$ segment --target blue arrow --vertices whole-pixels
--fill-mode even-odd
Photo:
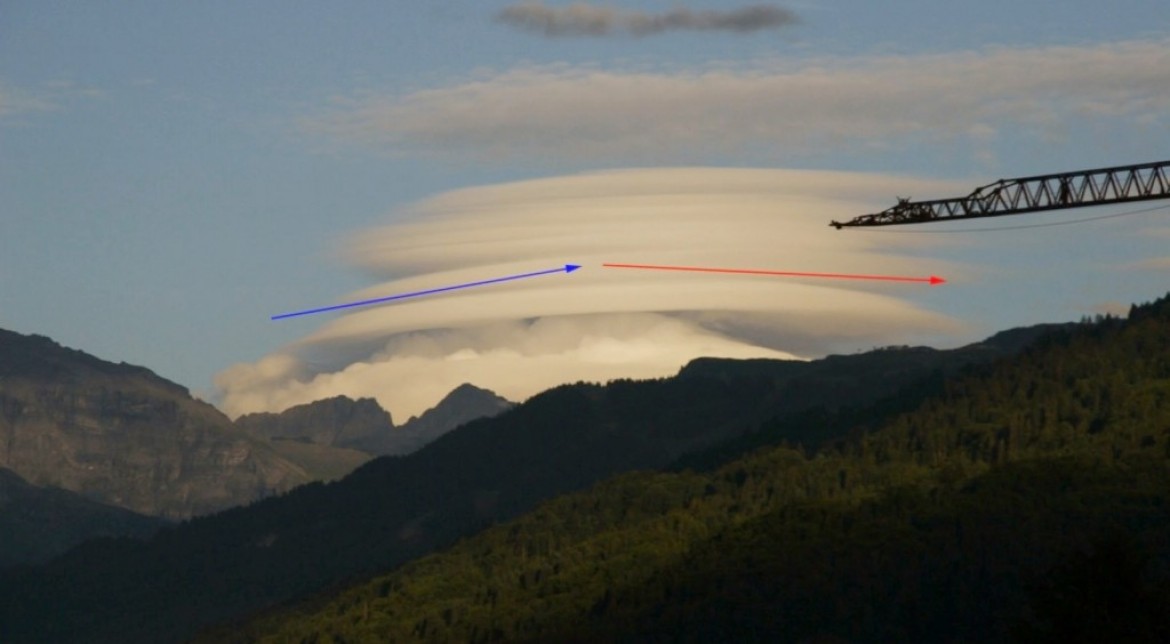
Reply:
[[[312,309],[272,316],[272,320],[282,319],[348,308],[370,305],[390,301],[479,286],[496,283],[515,280],[556,273],[570,273],[582,267],[572,264],[567,264],[560,268],[552,269],[456,285],[414,292]]]

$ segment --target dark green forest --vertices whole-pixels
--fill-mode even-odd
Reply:
[[[1170,298],[1133,308],[1127,319],[1105,317],[1054,330],[1020,355],[918,385],[927,395],[896,397],[868,416],[864,408],[813,409],[795,434],[770,426],[682,461],[669,471],[628,473],[542,504],[536,510],[378,577],[204,632],[205,641],[269,642],[496,641],[836,641],[1170,642]]]
[[[0,570],[0,642],[182,642],[203,628],[320,591],[370,577],[445,548],[488,527],[515,518],[560,495],[580,491],[621,473],[670,467],[709,470],[783,438],[811,448],[918,405],[924,397],[940,391],[946,376],[1017,353],[1046,331],[1045,326],[1003,332],[976,344],[949,350],[900,347],[810,361],[698,359],[673,378],[559,386],[499,415],[462,425],[408,456],[376,458],[339,482],[309,484],[255,503],[165,528],[149,540],[98,538],[44,564]]]
[[[128,535],[146,538],[168,524],[166,520],[137,514],[128,510],[95,502],[81,495],[57,488],[32,485],[9,469],[0,468],[0,569],[17,565],[46,561],[87,540],[110,535]]]

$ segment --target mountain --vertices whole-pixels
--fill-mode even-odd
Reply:
[[[0,467],[0,568],[21,564],[40,563],[60,554],[86,540],[101,537],[127,537],[146,538],[168,523],[163,520],[134,513],[124,509],[98,503],[66,490],[33,486],[10,470]]]
[[[321,445],[306,440],[275,438],[270,441],[271,447],[278,455],[301,468],[312,481],[331,481],[338,480],[374,458],[374,456],[366,452],[354,449]]]
[[[1002,331],[980,342],[951,350],[939,350],[928,347],[892,346],[850,355],[831,355],[819,360],[807,361],[790,361],[767,359],[740,360],[721,358],[700,358],[693,360],[680,370],[679,377],[701,377],[728,380],[736,378],[766,378],[783,385],[799,378],[804,388],[823,396],[823,402],[831,404],[847,404],[857,392],[852,388],[858,385],[870,386],[875,382],[884,383],[883,392],[888,394],[904,383],[907,376],[912,378],[936,369],[947,372],[968,364],[980,363],[1020,352],[1041,337],[1075,326],[1071,324],[1040,324],[1033,326]],[[847,389],[840,389],[830,385],[838,385]]]
[[[252,434],[269,439],[276,438],[304,441],[326,446],[354,447],[356,442],[370,435],[381,433],[394,426],[391,416],[373,398],[362,398],[354,400],[344,396],[338,396],[292,407],[280,413],[256,413],[244,415],[235,420],[237,427]]]
[[[4,641],[177,641],[202,627],[349,579],[383,571],[452,543],[496,522],[513,518],[552,497],[584,489],[620,472],[664,467],[683,455],[737,437],[771,419],[802,418],[824,406],[863,405],[905,387],[926,392],[917,383],[1007,354],[993,346],[984,344],[949,351],[902,348],[823,361],[752,363],[739,372],[733,362],[720,362],[716,373],[700,373],[693,366],[676,377],[645,381],[618,380],[602,385],[581,383],[553,388],[496,416],[467,423],[408,455],[375,459],[336,483],[306,485],[285,494],[165,530],[148,542],[102,541],[88,543],[49,564],[0,577],[0,638]],[[769,369],[791,375],[779,378]],[[841,435],[858,428],[842,427]]]
[[[1170,308],[1170,296],[1132,311],[1127,321],[1113,318],[1055,329],[1020,355],[951,378],[911,410],[882,418],[814,451],[774,443],[709,471],[641,472],[614,477],[586,491],[563,496],[438,554],[349,587],[337,588],[248,621],[206,631],[201,642],[297,641],[770,642],[779,641],[1170,642]]]
[[[370,434],[356,441],[352,446],[375,454],[390,455],[409,454],[459,426],[476,419],[496,416],[515,405],[491,391],[468,384],[463,384],[453,390],[433,407],[410,419],[400,427]]]
[[[475,419],[495,416],[513,407],[513,403],[489,390],[481,388],[465,383],[453,390],[435,406],[422,413],[419,417],[410,419],[403,427],[409,427],[423,437],[426,443],[458,426]]]
[[[280,413],[255,413],[242,416],[236,420],[236,426],[258,437],[306,442],[322,446],[345,448],[377,455],[404,455],[413,452],[458,426],[479,418],[494,416],[510,408],[512,403],[488,390],[464,383],[452,391],[433,407],[395,428],[390,414],[369,397],[355,400],[342,396],[317,401],[292,407]]]
[[[34,485],[57,487],[79,493],[89,499],[150,515],[180,519],[242,504],[292,488],[309,479],[302,469],[276,454],[270,446],[234,427],[228,418],[210,405],[192,398],[186,389],[141,367],[107,362],[82,352],[62,347],[48,338],[0,330],[0,467],[7,467]]]

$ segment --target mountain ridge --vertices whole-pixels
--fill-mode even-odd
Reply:
[[[286,490],[309,479],[301,468],[277,455],[270,447],[233,427],[229,419],[211,404],[192,398],[187,388],[162,378],[145,367],[107,362],[82,351],[66,348],[43,336],[28,336],[0,329],[0,467],[8,467],[34,485],[59,487],[101,502],[147,514],[178,519],[222,509]]]
[[[370,458],[354,450],[399,453],[411,451],[471,418],[497,413],[511,403],[470,385],[457,388],[435,407],[393,431],[392,417],[372,400],[327,399],[274,414],[246,416],[234,422],[214,406],[191,396],[188,388],[161,377],[146,367],[107,361],[80,350],[66,347],[43,335],[28,335],[0,329],[0,467],[7,467],[34,486],[59,487],[95,501],[154,516],[181,519],[246,504],[314,480],[339,478]],[[321,447],[293,444],[275,438],[308,439]]]
[[[197,641],[701,641],[1165,641],[1170,632],[1170,326],[1169,297],[1132,310],[1129,317],[1053,329],[1011,358],[966,370],[912,408],[817,449],[802,450],[779,440],[710,471],[633,472],[540,504],[533,512],[494,526],[446,551],[361,582],[314,595],[303,601],[205,632]]]
[[[353,441],[371,433],[394,427],[391,413],[385,410],[372,398],[351,398],[340,395],[293,406],[280,412],[261,412],[242,415],[235,420],[235,425],[252,434],[269,439],[278,438],[296,440],[306,440],[321,445],[343,447],[353,447]]]
[[[148,638],[148,633],[168,633],[177,640],[205,625],[351,577],[394,566],[452,543],[492,523],[514,517],[551,497],[582,489],[621,472],[667,466],[681,454],[735,437],[769,419],[846,401],[860,405],[941,370],[950,371],[1005,354],[983,347],[937,352],[894,350],[830,361],[837,373],[827,377],[815,360],[808,383],[799,378],[783,380],[751,374],[692,375],[644,381],[616,380],[605,385],[582,383],[557,386],[495,417],[478,419],[449,432],[410,455],[384,457],[370,461],[337,483],[306,485],[281,495],[166,530],[147,543],[90,543],[44,566],[5,581],[14,594],[5,596],[23,607],[21,628],[63,641]],[[108,631],[73,631],[79,623],[93,624],[91,615],[109,615],[114,600],[140,607],[133,622],[105,622]],[[96,570],[91,561],[128,567],[135,575],[121,579]],[[171,590],[167,594],[145,593],[134,580],[146,577]],[[102,583],[108,592],[81,596],[74,589]],[[36,621],[49,610],[51,621]]]
[[[373,456],[390,455],[403,455],[413,452],[452,429],[478,418],[494,416],[515,405],[491,391],[464,382],[451,391],[432,407],[396,426],[390,411],[386,410],[373,398],[352,398],[342,395],[293,406],[280,412],[261,412],[242,415],[234,423],[251,434],[268,439],[306,440],[319,445],[365,451]]]

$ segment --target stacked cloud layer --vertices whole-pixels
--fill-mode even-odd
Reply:
[[[388,225],[358,233],[344,243],[344,254],[378,283],[338,300],[342,303],[578,264],[579,270],[321,315],[319,327],[304,338],[255,363],[233,365],[216,378],[223,408],[232,414],[279,409],[333,395],[374,396],[399,419],[419,413],[462,382],[471,382],[517,401],[562,382],[667,376],[696,356],[802,358],[960,331],[959,323],[908,299],[931,297],[929,286],[692,273],[671,273],[603,268],[605,262],[735,267],[820,272],[883,273],[919,276],[948,273],[946,264],[920,259],[919,239],[833,231],[826,222],[867,212],[898,195],[952,194],[958,185],[885,176],[834,172],[747,169],[669,168],[601,172],[466,189],[447,193],[418,204]]]

